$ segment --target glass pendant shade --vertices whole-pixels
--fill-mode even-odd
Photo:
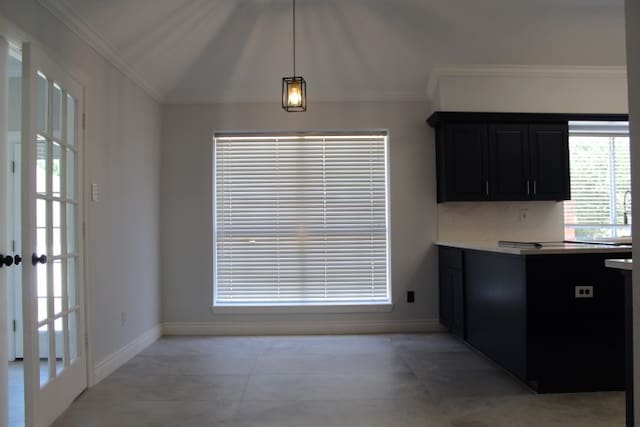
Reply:
[[[284,77],[282,80],[282,108],[289,112],[302,112],[306,111],[306,82],[302,76],[294,76],[292,77]]]

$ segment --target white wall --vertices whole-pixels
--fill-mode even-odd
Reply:
[[[640,2],[633,0],[626,0],[626,38],[628,79],[631,149],[632,175],[632,188],[635,192],[640,186]],[[640,426],[640,326],[640,291],[640,259],[636,250],[633,255],[634,260],[633,273],[633,343],[634,401],[634,414],[635,426]],[[633,235],[640,236],[640,222],[633,222]],[[640,207],[640,201],[632,200],[632,210],[635,215]]]
[[[270,330],[275,333],[291,331],[303,322],[315,322],[321,328],[328,322],[363,322],[365,328],[387,331],[392,323],[401,330],[414,320],[437,319],[437,262],[436,249],[432,244],[436,238],[435,151],[432,131],[425,122],[429,109],[425,103],[315,103],[310,99],[308,112],[302,113],[285,113],[277,101],[266,104],[170,105],[163,107],[163,136],[161,176],[163,320],[170,323],[198,322],[234,326],[230,331],[249,333],[267,322],[284,322]],[[270,130],[331,130],[384,128],[389,130],[390,189],[392,276],[394,310],[389,313],[367,313],[334,315],[241,315],[215,314],[211,313],[213,276],[212,179],[213,131]],[[405,303],[408,289],[416,290],[416,303]],[[243,323],[248,326],[244,330],[240,327]],[[225,328],[214,330],[224,333]]]
[[[541,66],[460,66],[440,66],[435,68],[430,85],[434,105],[438,110],[447,111],[522,112],[559,113],[627,113],[627,95],[626,70],[622,67],[563,67]]]
[[[622,67],[599,67],[487,66],[443,66],[435,68],[430,85],[430,92],[436,110],[445,111],[568,113],[624,113],[628,112],[626,72]],[[438,206],[439,229],[438,241],[482,241],[513,240],[538,241],[563,240],[563,202],[491,202],[487,203],[445,203]],[[523,210],[527,210],[527,219],[521,222],[519,213]]]
[[[93,349],[93,363],[97,364],[158,324],[160,319],[159,261],[159,156],[160,106],[127,78],[93,50],[34,0],[8,0],[0,2],[0,32],[7,33],[18,42],[31,38],[44,47],[49,56],[66,64],[87,86],[87,123],[85,150],[88,181],[85,185],[85,196],[90,182],[99,184],[100,201],[89,203],[87,214],[87,246],[89,255],[87,286],[91,293],[89,320]],[[126,312],[126,324],[121,327],[121,315]]]

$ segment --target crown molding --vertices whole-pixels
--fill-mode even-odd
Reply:
[[[322,96],[316,97],[309,93],[308,98],[315,103],[364,103],[368,102],[385,103],[411,102],[414,103],[429,103],[429,98],[424,95],[408,95],[404,94],[349,96],[338,97]],[[223,104],[262,104],[267,103],[280,102],[280,98],[276,97],[274,102],[274,97],[245,98],[233,97],[210,97],[194,98],[190,96],[173,96],[169,95],[164,100],[164,105],[200,105]]]
[[[147,81],[129,65],[123,60],[116,48],[105,39],[101,34],[94,30],[66,0],[37,0],[39,4],[45,8],[73,32],[77,35],[122,73],[146,92],[151,97],[156,101],[160,103],[164,100],[159,89]]]
[[[597,79],[626,79],[627,71],[625,66],[557,66],[535,65],[497,65],[475,64],[461,64],[459,65],[435,65],[432,69],[426,90],[429,99],[434,101],[439,80],[444,77],[505,77],[528,78],[557,78],[576,79],[582,78]]]

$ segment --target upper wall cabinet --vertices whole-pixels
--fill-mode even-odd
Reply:
[[[568,141],[568,124],[537,124],[529,126],[529,141],[531,192],[532,198],[536,200],[570,200],[569,158]]]
[[[489,171],[488,144],[486,128],[481,125],[470,123],[457,123],[459,124],[442,126],[439,130],[442,134],[436,138],[444,142],[437,145],[437,159],[438,177],[446,175],[446,179],[438,179],[438,199],[442,193],[456,198],[450,200],[486,200],[488,192],[488,175]]]
[[[562,120],[559,115],[503,113],[434,113],[428,121],[436,130],[436,145],[438,202],[457,201],[512,201],[535,200],[565,200],[570,198],[568,136],[568,120]]]

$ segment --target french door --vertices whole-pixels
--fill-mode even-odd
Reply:
[[[84,331],[83,258],[83,241],[81,233],[82,203],[82,135],[81,116],[83,109],[82,87],[59,65],[30,43],[24,43],[23,47],[22,176],[22,244],[24,261],[22,275],[26,416],[26,427],[46,427],[87,387],[87,364]]]

